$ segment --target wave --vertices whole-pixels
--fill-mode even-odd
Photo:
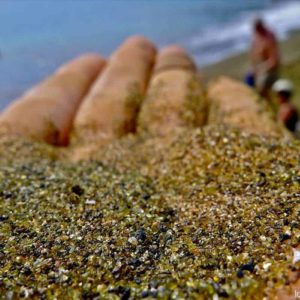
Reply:
[[[258,16],[264,19],[269,27],[276,32],[277,36],[280,40],[286,39],[293,30],[300,29],[300,1],[291,1],[277,2],[269,9],[249,12],[238,15],[233,22],[208,28],[203,30],[192,36],[183,42],[185,46],[194,56],[197,62],[201,66],[205,66],[219,61],[225,58],[241,52],[247,49],[251,40],[251,27],[253,19]]]

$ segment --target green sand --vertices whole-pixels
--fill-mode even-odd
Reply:
[[[300,266],[291,264],[290,250],[300,243],[300,226],[299,222],[300,200],[299,190],[300,180],[299,143],[295,141],[288,143],[242,134],[238,131],[220,127],[208,127],[204,130],[197,129],[180,132],[168,139],[129,136],[103,149],[94,160],[75,164],[62,160],[55,160],[55,150],[47,146],[14,139],[1,139],[0,196],[0,293],[5,300],[22,297],[54,299],[134,299],[142,298],[177,299],[211,299],[217,295],[221,298],[242,299],[261,299],[267,288],[272,291],[288,282],[287,271],[298,270]],[[33,156],[28,155],[29,148]]]

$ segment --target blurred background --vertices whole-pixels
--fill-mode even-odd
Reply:
[[[0,0],[0,109],[4,108],[11,100],[19,96],[25,90],[55,70],[59,65],[75,56],[84,52],[96,51],[107,57],[124,39],[133,34],[142,34],[154,41],[159,47],[171,43],[180,43],[192,54],[201,68],[218,62],[227,57],[240,53],[248,48],[251,35],[251,22],[256,15],[262,17],[282,41],[300,29],[300,1],[243,0],[131,0]]]

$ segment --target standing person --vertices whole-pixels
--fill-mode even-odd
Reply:
[[[260,95],[268,99],[269,97],[269,91],[276,79],[277,81],[280,62],[280,58],[277,40],[274,33],[267,27],[261,19],[255,19],[253,27],[254,31],[254,35],[250,51],[250,57],[253,70],[254,82],[256,88]]]
[[[288,80],[284,79],[280,79],[275,82],[273,86],[273,89],[277,96],[279,104],[278,119],[279,121],[283,122],[288,129],[293,132],[295,132],[297,128],[298,116],[297,110],[291,102],[290,100],[291,100],[293,93],[293,87],[292,83]]]

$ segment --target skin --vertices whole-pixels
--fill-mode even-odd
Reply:
[[[235,80],[225,77],[221,77],[209,84],[208,89],[208,97],[212,103],[210,110],[209,123],[213,124],[218,123],[223,123],[240,128],[247,132],[261,135],[272,136],[278,136],[285,135],[288,133],[278,124],[277,124],[266,110],[265,113],[257,113],[261,110],[262,104],[257,101],[257,94],[251,89]]]
[[[285,96],[281,94],[278,94],[278,98],[280,105],[280,106],[277,117],[278,117],[278,120],[284,123],[286,123],[292,116],[295,110],[295,109],[291,103],[290,103],[288,98]]]
[[[250,51],[250,60],[252,65],[253,71],[254,76],[257,78],[266,74],[270,72],[275,72],[279,67],[280,63],[280,59],[278,45],[276,38],[273,32],[266,27],[262,22],[258,22],[260,23],[254,25],[254,35]],[[264,98],[269,99],[268,88],[263,84],[262,86],[258,85],[257,89],[261,96],[266,97]]]
[[[28,91],[8,106],[0,116],[0,128],[3,128],[10,133],[16,134],[34,139],[34,140],[43,141],[53,145],[66,146],[69,141],[69,136],[72,126],[74,117],[80,105],[83,98],[89,89],[96,77],[104,67],[106,62],[102,57],[97,54],[85,54],[67,63],[59,68],[56,72]]]
[[[133,36],[126,40],[111,56],[109,62],[102,75],[98,78],[85,98],[82,105],[79,110],[74,122],[74,133],[75,141],[88,142],[97,140],[110,141],[135,130],[135,121],[143,95],[145,94],[155,59],[156,51],[155,46],[148,40],[139,36]]]
[[[179,127],[188,125],[193,126],[201,126],[205,122],[204,113],[203,114],[205,104],[200,82],[196,78],[196,70],[195,65],[192,59],[185,50],[178,46],[174,45],[163,48],[159,53],[157,57],[155,66],[146,97],[141,109],[138,120],[138,126],[140,131],[147,131],[159,135],[164,135],[174,131]],[[187,112],[192,118],[186,118]],[[196,94],[196,97],[192,97]]]
[[[254,38],[252,43],[251,48],[250,54],[251,62],[253,66],[255,74],[276,70],[279,66],[280,61],[278,47],[276,38],[273,32],[272,32],[267,28],[263,25],[261,26],[256,26],[254,29]]]

